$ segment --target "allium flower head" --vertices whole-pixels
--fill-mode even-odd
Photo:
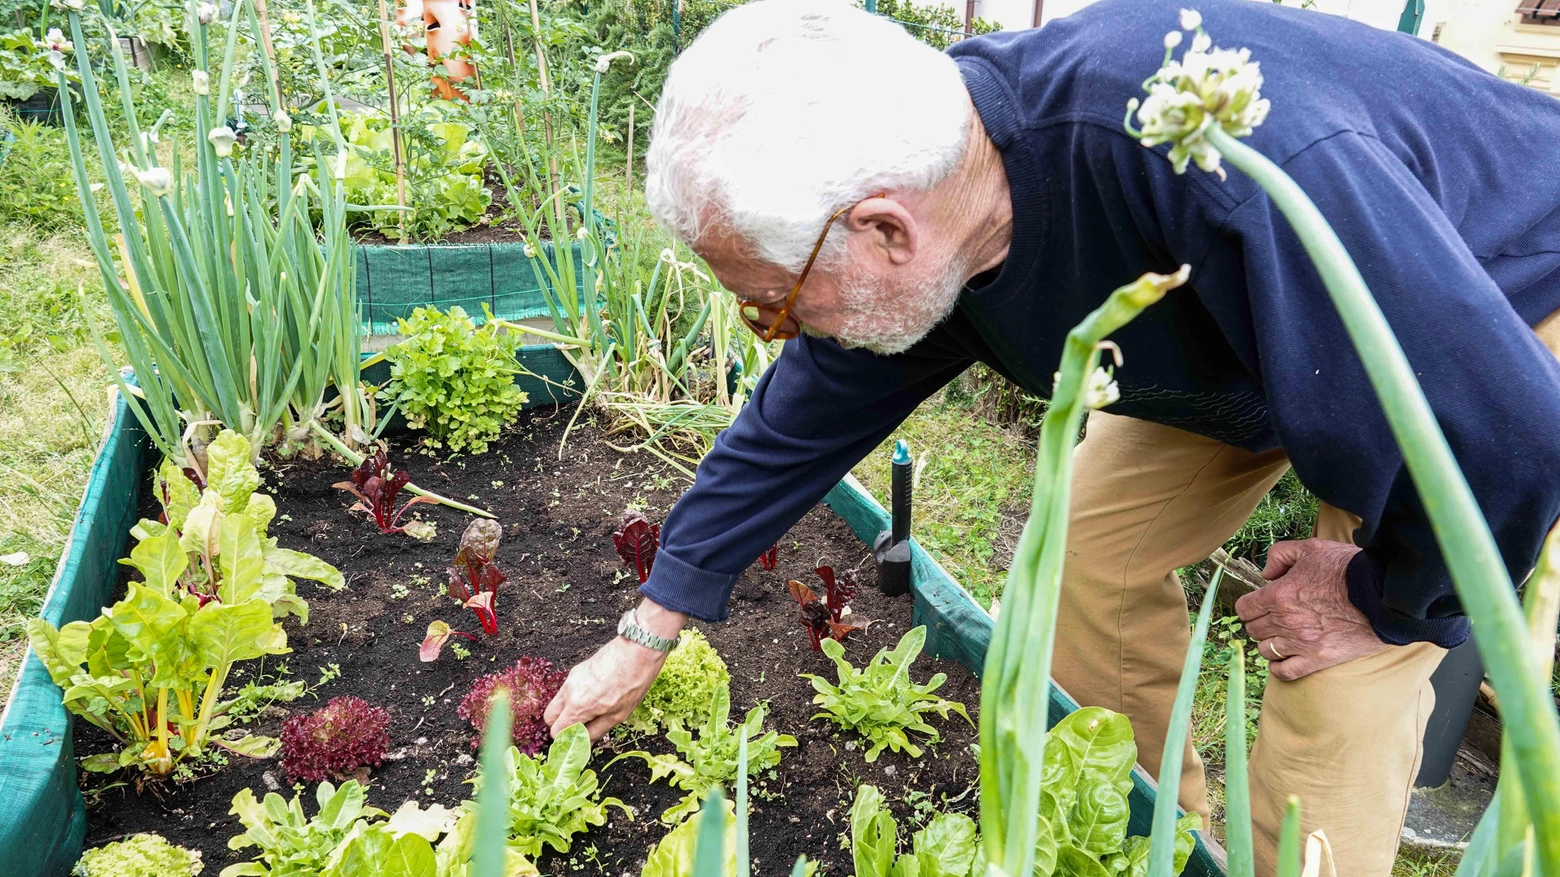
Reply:
[[[289,114],[282,110],[277,110],[273,115],[273,120],[279,133],[285,134],[289,132],[292,126],[292,120]]]
[[[155,197],[164,197],[172,193],[173,183],[171,173],[167,168],[159,167],[153,167],[143,170],[134,170],[135,176],[142,187]]]
[[[66,69],[64,53],[73,51],[73,43],[65,38],[60,29],[52,27],[45,36],[45,47],[47,51],[47,59],[52,67],[57,70]]]
[[[206,71],[196,70],[192,72],[192,85],[194,92],[198,95],[208,95],[210,91],[210,76]]]
[[[620,58],[626,58],[632,63],[634,59],[632,53],[625,51],[617,51],[600,56],[596,61],[595,66],[596,72],[605,74],[609,69],[611,62]]]
[[[236,134],[231,127],[224,125],[212,129],[208,134],[208,139],[219,158],[227,158],[231,156],[237,139]]]
[[[1165,37],[1166,53],[1162,66],[1145,84],[1147,98],[1129,100],[1127,128],[1147,148],[1170,142],[1169,158],[1176,173],[1184,173],[1188,164],[1195,161],[1200,169],[1224,176],[1218,152],[1205,136],[1215,124],[1232,137],[1246,137],[1266,119],[1271,103],[1259,95],[1263,80],[1258,63],[1250,59],[1250,49],[1215,49],[1209,36],[1200,30],[1201,18],[1194,10],[1182,10],[1181,26],[1198,30],[1188,50],[1178,61],[1172,58],[1172,50],[1180,44],[1180,33],[1172,31]],[[1133,128],[1130,118],[1134,112],[1141,130]]]
[[[1100,409],[1117,401],[1121,398],[1119,388],[1113,377],[1112,373],[1103,367],[1096,367],[1090,376],[1085,388],[1084,403],[1090,409]]]

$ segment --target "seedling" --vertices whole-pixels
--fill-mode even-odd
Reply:
[[[352,472],[351,480],[335,483],[334,487],[356,496],[359,500],[350,510],[370,513],[382,534],[402,533],[406,529],[399,525],[400,518],[413,506],[420,503],[436,504],[436,500],[426,496],[414,496],[397,510],[395,504],[398,494],[411,481],[408,472],[392,470],[386,449],[382,445],[371,455],[365,456],[362,463]]]
[[[819,650],[823,639],[832,639],[839,643],[853,630],[864,629],[870,622],[864,620],[859,623],[845,620],[851,602],[859,591],[859,582],[853,570],[845,570],[837,574],[831,566],[821,565],[814,570],[825,585],[825,594],[822,599],[810,588],[795,580],[789,582],[790,593],[800,606],[800,618],[814,651]]]
[[[648,580],[659,545],[659,525],[651,523],[641,512],[625,511],[622,516],[619,529],[612,534],[614,546],[625,564],[634,568],[642,585]]]
[[[778,553],[778,541],[771,548],[761,554],[759,558],[759,562],[765,571],[773,571],[777,565]]]
[[[494,557],[502,535],[502,527],[497,522],[485,519],[476,519],[465,529],[452,567],[448,568],[448,594],[464,606],[475,612],[485,633],[492,636],[498,632],[495,605],[498,588],[508,577],[494,564]]]

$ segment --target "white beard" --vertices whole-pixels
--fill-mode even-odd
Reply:
[[[956,257],[949,260],[941,272],[909,287],[899,286],[893,289],[848,267],[843,271],[839,284],[839,297],[844,306],[839,329],[831,335],[846,348],[861,348],[886,356],[904,352],[926,336],[953,311],[968,276],[964,259]]]

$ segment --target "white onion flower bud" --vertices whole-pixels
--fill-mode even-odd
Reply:
[[[273,115],[273,120],[279,132],[285,134],[291,131],[292,123],[292,118],[283,110],[277,110]]]
[[[1202,26],[1202,18],[1199,11],[1192,9],[1180,9],[1179,18],[1181,28],[1187,31],[1194,31],[1198,29]]]
[[[576,233],[577,240],[583,241],[587,239],[588,235],[587,227],[581,226]]]
[[[172,193],[173,187],[173,180],[169,170],[161,167],[153,167],[145,170],[136,170],[135,175],[140,185],[155,197],[164,197]]]
[[[529,241],[528,241],[523,244],[523,250],[524,254],[527,258],[534,259],[537,255],[535,249]]]
[[[198,95],[209,95],[210,91],[210,76],[206,71],[198,70],[192,71],[192,84],[194,92]]]
[[[231,157],[237,138],[236,134],[231,127],[224,125],[212,129],[208,134],[208,140],[213,147],[218,157],[223,158]]]
[[[1219,151],[1207,140],[1207,132],[1215,125],[1232,137],[1246,137],[1265,120],[1271,104],[1259,94],[1263,81],[1259,63],[1251,60],[1249,49],[1234,50],[1213,48],[1210,36],[1199,30],[1180,60],[1168,59],[1145,85],[1148,95],[1141,102],[1135,98],[1128,102],[1128,129],[1146,148],[1170,143],[1169,158],[1176,173],[1183,173],[1192,161],[1202,170],[1224,176]],[[1200,15],[1184,9],[1182,24],[1201,25]],[[1130,122],[1134,114],[1141,131],[1133,128]],[[1165,45],[1173,49],[1174,45],[1167,35]]]
[[[1181,44],[1183,38],[1181,32],[1177,31],[1169,31],[1164,38],[1164,45],[1166,49],[1173,49],[1177,47]]]
[[[85,6],[84,0],[51,0],[50,6],[55,9],[79,12],[83,10]]]
[[[1119,387],[1113,378],[1112,374],[1103,367],[1096,367],[1089,377],[1084,392],[1084,404],[1090,409],[1099,409],[1118,401],[1120,397]]]
[[[198,22],[202,25],[208,25],[215,21],[218,15],[218,7],[214,4],[201,2],[196,7],[196,17]]]
[[[596,72],[604,74],[609,70],[611,62],[620,58],[627,58],[631,64],[634,60],[632,53],[625,51],[618,51],[600,56],[596,61],[595,66]]]

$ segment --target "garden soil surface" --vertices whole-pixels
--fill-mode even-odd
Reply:
[[[308,626],[285,619],[292,654],[242,666],[226,691],[230,697],[248,680],[287,674],[312,688],[302,699],[267,707],[249,729],[278,737],[285,717],[351,694],[388,708],[392,743],[388,760],[369,774],[369,804],[391,812],[407,799],[455,807],[471,793],[466,781],[475,769],[472,729],[455,711],[472,680],[534,654],[567,669],[612,637],[619,616],[637,601],[637,580],[616,555],[609,538],[624,508],[638,508],[660,521],[687,483],[648,454],[626,455],[606,446],[601,430],[582,416],[559,459],[559,442],[573,408],[527,411],[487,454],[443,460],[414,453],[406,436],[392,447],[392,460],[412,472],[415,484],[490,509],[506,529],[496,560],[509,576],[497,599],[500,633],[484,638],[473,614],[438,592],[469,516],[441,506],[418,505],[416,513],[437,525],[437,536],[426,544],[404,535],[381,535],[365,516],[347,511],[353,499],[330,485],[347,478],[348,469],[331,461],[279,460],[263,473],[280,511],[270,530],[282,546],[314,553],[342,570],[348,586],[338,594],[302,581],[298,591],[311,603]],[[830,510],[814,508],[780,543],[778,569],[749,568],[735,586],[727,623],[697,623],[730,667],[734,719],[761,701],[771,705],[766,726],[798,738],[776,770],[754,780],[751,839],[756,874],[783,874],[802,852],[836,875],[849,874],[848,812],[856,784],[871,782],[886,792],[904,831],[935,808],[975,813],[977,765],[970,748],[977,733],[958,716],[931,720],[944,737],[920,759],[886,751],[869,765],[858,737],[814,716],[813,690],[800,671],[835,679],[833,663],[810,647],[785,584],[791,578],[818,585],[812,570],[819,560],[859,570],[864,582],[853,612],[875,622],[847,639],[847,657],[859,665],[910,628],[911,599],[886,597],[877,590],[869,551]],[[149,830],[203,853],[208,877],[255,852],[229,850],[226,841],[243,830],[228,808],[240,789],[294,794],[277,761],[231,757],[227,766],[181,782],[138,785],[134,776],[82,774],[89,805],[88,847]],[[537,863],[544,874],[638,875],[648,849],[668,831],[657,818],[682,795],[663,783],[654,783],[638,758],[603,767],[617,750],[674,751],[666,740],[618,732],[600,745],[592,762],[606,789],[633,809],[633,821],[613,809],[608,824],[576,837],[568,854],[545,853]],[[913,667],[916,682],[946,672],[942,696],[964,703],[975,718],[979,683],[963,666],[922,656]],[[463,660],[447,649],[436,663],[420,663],[417,648],[429,623],[438,618],[480,637]],[[85,722],[76,723],[78,757],[111,750],[114,742]],[[312,787],[303,796],[307,813],[315,810]],[[144,496],[142,515],[157,514]]]

